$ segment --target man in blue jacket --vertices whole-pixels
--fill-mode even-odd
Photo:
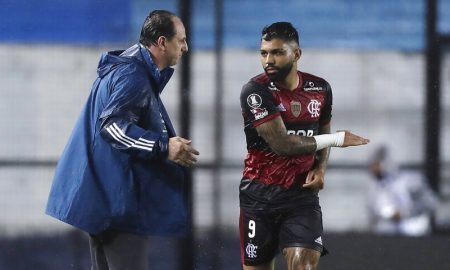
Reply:
[[[196,164],[198,151],[193,148],[190,140],[177,137],[168,115],[160,98],[161,92],[173,73],[172,67],[188,49],[183,23],[176,15],[167,11],[157,10],[150,13],[143,25],[139,44],[133,46],[124,51],[114,51],[103,54],[98,65],[98,76],[93,85],[91,93],[71,135],[57,166],[46,210],[47,214],[87,232],[90,238],[92,269],[131,269],[135,270],[148,269],[147,254],[148,243],[146,235],[183,235],[187,229],[186,184],[184,178],[185,168]]]

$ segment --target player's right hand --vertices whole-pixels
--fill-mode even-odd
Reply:
[[[192,141],[176,136],[178,137],[173,137],[169,139],[168,159],[176,163],[186,167],[189,167],[195,164],[197,160],[196,156],[199,155],[199,152],[191,146]]]
[[[345,135],[344,142],[342,146],[342,147],[355,146],[364,145],[369,143],[370,141],[370,140],[359,136],[350,132],[351,131],[345,130],[344,129]]]

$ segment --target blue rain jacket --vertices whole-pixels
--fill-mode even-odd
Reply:
[[[161,92],[173,73],[173,69],[167,68],[160,72],[152,60],[149,52],[141,45],[135,45],[124,51],[114,51],[103,54],[98,65],[98,76],[93,85],[90,95],[65,148],[58,162],[46,209],[47,214],[92,234],[97,234],[106,229],[113,229],[143,235],[183,235],[187,230],[187,211],[185,173],[184,168],[168,160],[168,139],[176,135],[160,97]]]

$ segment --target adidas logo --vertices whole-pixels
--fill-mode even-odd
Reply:
[[[321,245],[322,245],[322,239],[320,235],[319,237],[314,240],[315,242]]]
[[[285,107],[284,106],[281,102],[279,105],[277,105],[276,109],[277,107],[277,111],[286,111]]]

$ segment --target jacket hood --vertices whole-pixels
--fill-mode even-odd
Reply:
[[[119,55],[125,51],[121,50],[116,50],[118,51],[112,51],[104,53],[102,55],[98,64],[97,71],[99,77],[102,78],[105,76],[119,65],[124,64],[128,64],[133,63],[132,59],[128,57],[123,57]]]
[[[173,74],[174,70],[170,67],[163,69],[165,70],[160,71],[152,59],[149,52],[140,44],[136,44],[126,50],[119,50],[103,53],[98,64],[97,72],[99,77],[102,78],[120,65],[127,64],[134,64],[143,65],[150,76],[156,82],[159,87],[159,92],[161,92],[164,87],[167,83]]]

